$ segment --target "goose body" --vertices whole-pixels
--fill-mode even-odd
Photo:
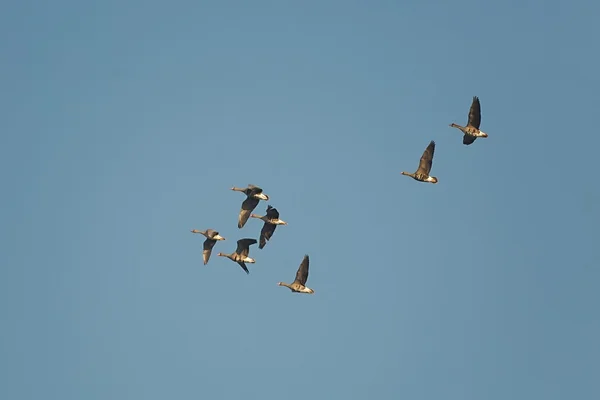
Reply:
[[[479,98],[474,95],[468,116],[467,126],[463,126],[453,123],[450,124],[450,126],[458,129],[463,132],[463,145],[470,145],[479,137],[487,138],[488,134],[484,132],[479,129],[481,121],[481,110]]]
[[[200,231],[195,229],[190,231],[193,233],[197,233],[201,234],[206,237],[206,239],[203,244],[203,261],[205,266],[208,262],[213,248],[217,241],[226,240],[225,238],[219,235],[219,232],[212,229],[208,229],[205,231]]]
[[[246,188],[242,188],[232,187],[231,190],[240,192],[244,193],[247,197],[243,202],[241,208],[238,218],[238,228],[242,228],[246,223],[252,212],[256,207],[261,199],[262,200],[269,201],[269,196],[265,194],[261,188],[257,186],[249,184]]]
[[[244,263],[255,263],[255,260],[249,256],[249,246],[258,242],[256,239],[249,238],[245,238],[237,241],[237,247],[235,252],[230,254],[218,253],[218,256],[226,257],[239,264],[242,269],[249,275],[249,271]]]
[[[290,289],[292,292],[310,294],[314,294],[314,290],[305,286],[308,278],[309,270],[309,256],[305,255],[297,271],[296,275],[296,279],[290,284],[283,282],[278,282],[278,286],[284,286]]]
[[[415,173],[405,172],[401,172],[401,174],[411,177],[418,181],[431,183],[435,184],[439,182],[437,178],[438,177],[430,176],[430,171],[432,167],[432,162],[435,150],[435,141],[432,140],[427,147],[423,153],[420,159],[419,167]]]
[[[266,244],[271,238],[278,224],[279,225],[287,225],[287,223],[279,218],[279,214],[278,210],[270,205],[268,205],[265,216],[260,216],[255,214],[251,214],[251,217],[263,220],[264,224],[261,230],[260,236],[259,249],[263,249]]]

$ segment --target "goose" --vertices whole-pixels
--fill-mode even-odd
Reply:
[[[269,201],[269,196],[263,193],[263,190],[259,187],[249,184],[247,188],[242,188],[232,187],[231,190],[241,192],[246,194],[247,198],[243,201],[240,212],[238,218],[238,228],[242,228],[246,223],[251,213],[256,207],[261,199],[262,200]]]
[[[273,234],[275,230],[277,225],[287,225],[287,223],[279,218],[279,214],[278,210],[270,205],[268,205],[265,216],[260,216],[255,214],[251,214],[250,217],[260,219],[264,221],[264,224],[261,230],[260,236],[259,249],[263,249],[267,241],[269,241]]]
[[[306,282],[308,278],[309,268],[309,256],[305,255],[297,271],[295,279],[293,283],[289,284],[282,282],[278,282],[278,285],[287,287],[293,292],[310,294],[314,294],[314,290],[305,286]]]
[[[244,271],[249,275],[249,271],[244,263],[255,263],[255,259],[248,257],[249,251],[249,246],[258,243],[256,239],[249,238],[245,238],[237,241],[237,247],[235,252],[230,254],[226,254],[219,252],[218,256],[226,257],[239,264]]]
[[[208,229],[205,231],[201,231],[194,229],[190,231],[193,233],[197,233],[201,234],[206,237],[206,239],[203,244],[203,261],[205,266],[208,263],[212,250],[217,241],[226,240],[225,238],[219,235],[219,232],[212,229]]]
[[[470,145],[479,137],[487,138],[488,134],[484,132],[479,129],[481,120],[481,115],[480,102],[478,97],[474,96],[470,109],[468,117],[468,122],[466,127],[453,123],[450,124],[450,127],[456,128],[460,130],[464,133],[463,140],[463,145]]]
[[[435,143],[432,139],[427,147],[423,153],[420,159],[419,167],[415,173],[401,172],[402,176],[403,175],[409,176],[416,180],[423,182],[427,182],[435,184],[438,183],[437,177],[431,176],[429,174],[432,166],[432,162],[434,154],[435,148]]]

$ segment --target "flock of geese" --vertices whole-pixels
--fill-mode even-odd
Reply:
[[[277,225],[288,225],[285,221],[281,220],[278,210],[270,205],[267,206],[266,215],[262,216],[252,213],[261,200],[268,201],[269,197],[260,187],[250,184],[245,188],[232,187],[231,190],[244,193],[247,197],[242,203],[238,218],[238,228],[242,229],[250,217],[264,221],[259,238],[259,249],[263,249],[274,233]],[[467,126],[462,126],[451,122],[450,127],[459,129],[463,134],[463,145],[472,145],[478,137],[487,138],[487,134],[479,129],[481,121],[481,110],[479,98],[474,95],[468,116]],[[430,175],[435,149],[435,141],[431,140],[420,159],[419,166],[414,173],[404,171],[400,173],[421,182],[438,183],[437,177]],[[250,246],[256,244],[257,240],[253,238],[243,238],[238,240],[235,252],[228,254],[219,252],[218,256],[226,257],[239,264],[244,271],[249,274],[246,263],[256,263],[249,255]],[[278,285],[287,287],[293,292],[299,293],[314,294],[314,290],[306,286],[309,269],[309,256],[305,255],[297,270],[295,280],[290,284],[278,281]],[[226,240],[216,230],[210,229],[203,231],[192,229],[192,233],[202,234],[206,239],[203,244],[203,258],[204,266],[208,263],[214,246],[219,241]]]
[[[241,192],[246,195],[246,199],[242,202],[241,209],[238,216],[238,228],[242,229],[250,217],[262,220],[264,223],[260,233],[259,242],[259,249],[263,249],[267,243],[272,237],[278,225],[287,225],[287,222],[281,220],[278,210],[270,205],[267,206],[266,215],[262,216],[252,213],[261,200],[268,201],[270,197],[263,192],[263,188],[250,184],[245,188],[232,187],[231,190]],[[237,241],[237,248],[233,253],[229,254],[219,252],[218,256],[226,257],[235,262],[248,274],[250,273],[245,263],[255,263],[255,260],[249,256],[250,246],[256,244],[257,240],[253,238],[242,238]],[[309,264],[309,256],[305,255],[297,271],[295,280],[290,284],[283,282],[279,282],[278,285],[288,287],[292,292],[313,294],[314,290],[305,286],[308,278]],[[204,266],[208,263],[213,248],[217,241],[226,240],[215,229],[208,229],[204,231],[194,229],[190,232],[201,234],[206,237],[203,246],[203,256]]]

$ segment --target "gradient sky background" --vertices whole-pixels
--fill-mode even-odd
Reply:
[[[599,249],[600,193],[595,155],[600,144],[597,123],[600,61],[598,51],[600,5],[592,1],[250,1],[58,1],[4,2],[0,13],[2,158],[1,162],[0,398],[13,400],[28,399],[408,399],[415,400],[600,399]],[[257,237],[263,222],[251,219],[241,231],[235,223],[243,195],[228,189],[250,183],[262,186],[289,225],[278,229],[265,249],[251,248],[250,276],[215,252],[233,252],[237,238]],[[482,99],[482,129],[491,135],[467,147],[450,122],[465,123],[473,95]],[[399,172],[415,170],[424,148],[432,138],[437,144],[432,173],[440,179],[437,185],[417,183]],[[308,285],[316,291],[315,296],[295,294],[275,283],[292,280],[305,252],[312,258]],[[209,265],[202,266],[202,237],[188,231],[211,227],[228,239],[217,244]],[[261,202],[256,212],[263,214],[267,203]]]

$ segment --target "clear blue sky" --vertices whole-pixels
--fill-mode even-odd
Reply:
[[[598,313],[600,193],[595,155],[600,144],[597,125],[600,60],[598,50],[600,5],[593,1],[250,1],[53,1],[10,1],[0,10],[2,155],[1,159],[0,398],[76,400],[241,399],[582,400],[599,399],[600,318]],[[207,266],[202,265],[202,238],[189,230],[214,228],[227,238],[214,251],[232,252],[239,237],[258,237],[263,222],[252,219],[239,231],[236,217],[244,196],[228,189],[250,183],[262,186],[289,226],[279,227],[265,249],[250,248],[256,262],[248,276],[235,263],[214,255]],[[465,124],[472,96],[482,99],[482,129],[490,135],[467,147],[450,122]],[[400,175],[401,170],[414,171],[429,140],[437,141],[432,173],[440,179],[438,185],[422,184]],[[293,294],[276,282],[292,280],[305,252],[311,256],[310,286],[316,295]]]

